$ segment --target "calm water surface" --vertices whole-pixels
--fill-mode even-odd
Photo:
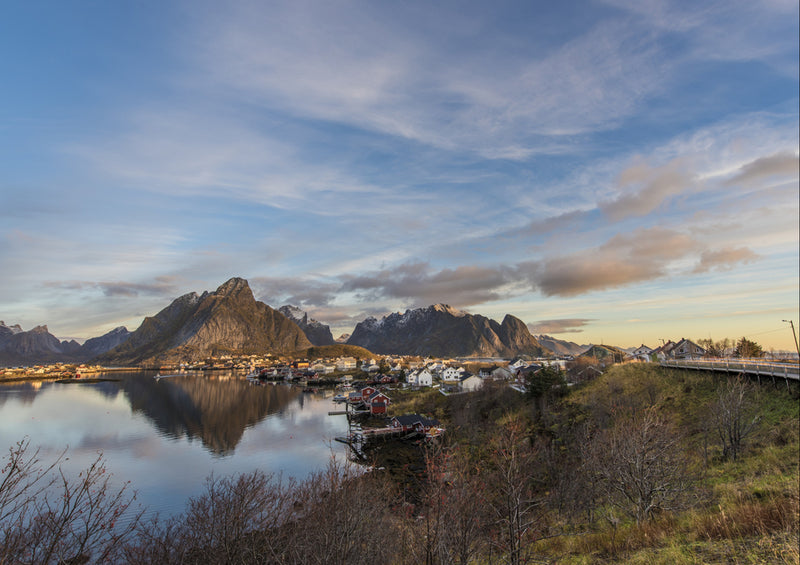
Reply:
[[[0,384],[0,449],[5,455],[7,447],[27,436],[32,446],[40,448],[40,459],[50,461],[68,447],[65,469],[75,473],[84,468],[102,452],[115,482],[129,481],[138,494],[137,502],[148,508],[148,514],[173,515],[181,512],[188,498],[203,492],[204,481],[210,475],[225,476],[259,469],[301,479],[326,465],[332,454],[345,458],[345,447],[332,439],[347,432],[345,416],[328,416],[328,411],[336,409],[332,389],[305,394],[299,388],[285,385],[254,386],[241,375],[201,373],[154,379],[152,372],[105,374],[115,381],[89,384],[61,384],[50,381]]]

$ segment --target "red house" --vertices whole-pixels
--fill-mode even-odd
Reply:
[[[361,397],[363,404],[367,404],[370,396],[376,392],[376,388],[371,386],[367,386],[361,389]]]
[[[369,409],[372,415],[381,415],[387,413],[387,408],[390,403],[389,397],[379,391],[375,391],[370,395],[365,403]]]

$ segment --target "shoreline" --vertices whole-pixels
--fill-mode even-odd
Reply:
[[[107,373],[124,372],[133,372],[150,370],[137,367],[93,367],[80,370],[80,377],[75,370],[56,371],[45,373],[36,373],[23,370],[10,374],[0,374],[0,384],[5,383],[37,381],[40,380],[55,381],[62,380],[73,380],[77,381],[84,380],[84,376]]]

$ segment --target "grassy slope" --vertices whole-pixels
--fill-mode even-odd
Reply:
[[[623,562],[630,563],[798,563],[800,556],[798,549],[798,494],[800,446],[798,427],[800,420],[797,386],[789,393],[784,383],[760,385],[757,401],[761,424],[748,441],[748,449],[738,461],[722,460],[713,430],[709,430],[709,406],[713,402],[717,387],[725,377],[687,371],[668,371],[647,364],[631,364],[614,367],[604,375],[571,395],[566,402],[593,410],[603,410],[622,403],[654,405],[671,414],[686,435],[685,446],[699,473],[696,502],[688,510],[640,526],[624,522],[615,533],[608,524],[593,524],[594,532],[588,535],[556,538],[540,548],[545,554],[560,555],[559,563]]]
[[[369,359],[378,357],[368,350],[362,347],[342,344],[333,344],[335,345],[316,346],[297,352],[296,356],[306,358],[311,360],[349,356],[358,359]]]

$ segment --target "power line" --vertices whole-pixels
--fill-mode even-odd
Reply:
[[[785,331],[785,328],[781,328],[775,329],[748,335],[744,337],[748,338],[753,337],[770,333],[773,333],[781,331]]]

